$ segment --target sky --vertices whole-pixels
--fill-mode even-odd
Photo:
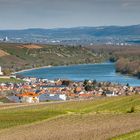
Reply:
[[[54,28],[67,27],[90,26],[101,26],[118,25],[122,26],[129,25],[133,25],[140,24],[140,0],[0,0],[0,29],[14,29],[37,28]]]

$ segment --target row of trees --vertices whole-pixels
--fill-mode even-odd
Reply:
[[[124,74],[128,74],[136,76],[139,78],[140,78],[140,60],[130,60],[127,58],[121,58],[117,61],[116,66],[116,71],[119,72],[123,73]]]

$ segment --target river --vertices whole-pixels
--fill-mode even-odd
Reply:
[[[86,79],[92,80],[103,81],[113,82],[116,83],[125,84],[129,83],[129,85],[134,86],[140,86],[140,79],[139,79],[132,77],[121,75],[115,72],[115,64],[113,63],[103,63],[99,64],[83,64],[79,65],[63,66],[58,66],[54,67],[44,68],[33,70],[23,72],[19,73],[25,76],[35,77],[39,78],[43,78],[51,80],[56,79],[67,79],[77,81],[82,81]]]

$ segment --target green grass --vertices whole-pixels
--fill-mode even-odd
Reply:
[[[121,97],[107,98],[99,99],[86,101],[70,102],[63,103],[45,104],[33,105],[35,106],[30,105],[25,107],[17,107],[9,109],[0,110],[0,129],[9,128],[15,126],[33,123],[34,122],[45,120],[51,118],[62,115],[79,114],[86,114],[90,113],[107,114],[127,114],[128,112],[131,108],[133,106],[135,107],[135,111],[132,113],[136,113],[140,112],[140,96],[138,95],[136,96]]]
[[[23,80],[19,80],[14,78],[6,79],[8,78],[0,78],[0,83],[23,83]]]
[[[1,97],[3,98],[0,98],[0,103],[13,103],[5,97]]]
[[[112,138],[112,140],[140,140],[140,131],[135,131],[137,132],[133,132],[119,136],[115,138]]]

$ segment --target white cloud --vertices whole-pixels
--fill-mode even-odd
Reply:
[[[131,8],[140,7],[140,0],[122,0],[122,6],[126,8]]]

